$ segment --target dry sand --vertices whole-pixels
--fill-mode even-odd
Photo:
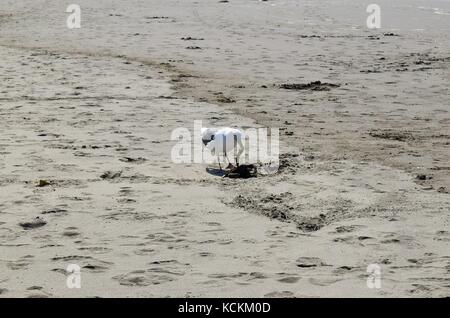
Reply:
[[[82,9],[82,29],[68,30],[65,26],[66,4],[40,0],[15,2],[6,0],[0,4],[0,117],[0,297],[265,297],[373,297],[448,296],[450,292],[450,196],[450,89],[450,1],[378,1],[382,8],[382,30],[366,30],[365,1],[228,1],[77,1]],[[282,128],[281,169],[278,175],[247,180],[222,179],[206,174],[204,165],[172,163],[170,133],[175,127],[192,127],[194,120],[203,120],[205,125]],[[82,289],[66,288],[67,264],[79,264],[82,269]],[[366,284],[368,264],[382,266],[382,289],[369,289]],[[283,84],[306,84],[317,80],[337,85],[323,89],[283,89]],[[50,182],[38,187],[39,179]]]

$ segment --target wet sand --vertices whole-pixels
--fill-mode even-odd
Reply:
[[[366,30],[366,3],[355,4],[345,1],[325,1],[322,7],[311,1],[232,1],[228,2],[158,1],[78,1],[82,9],[82,29],[65,29],[65,6],[38,0],[0,3],[1,106],[0,147],[0,297],[362,297],[449,296],[450,127],[448,86],[450,79],[449,2],[441,1],[427,5],[420,1],[380,2],[384,12],[381,30]],[[278,175],[245,180],[222,179],[206,174],[204,165],[171,163],[171,131],[177,127],[192,128],[194,119],[210,126],[273,127],[281,128],[281,169]],[[366,284],[368,264],[379,264],[382,270],[382,289],[369,289]],[[66,288],[67,264],[81,265],[82,289]],[[334,84],[323,88],[305,85],[317,81]]]

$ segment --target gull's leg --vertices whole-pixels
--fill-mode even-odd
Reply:
[[[225,153],[224,157],[225,157],[228,163],[230,164],[230,161],[226,153]]]
[[[219,166],[220,171],[222,171],[222,169],[220,161],[220,157],[218,156],[217,155],[217,159]]]
[[[234,167],[231,163],[229,159],[227,154],[225,152],[225,157],[228,163],[227,169],[233,169]]]
[[[238,140],[239,150],[237,154],[235,159],[236,161],[236,165],[239,166],[239,165],[238,161],[240,156],[241,156],[244,151],[244,146],[241,139]]]

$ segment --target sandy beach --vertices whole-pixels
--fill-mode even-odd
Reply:
[[[76,0],[81,9],[81,29],[67,29],[67,3],[43,0],[5,1],[0,2],[0,297],[449,297],[450,291],[450,1],[377,1],[382,9],[382,28],[371,30],[366,27],[366,1],[327,0],[323,1],[267,0],[194,1]],[[176,164],[171,157],[173,130],[182,126],[191,130],[196,119],[211,127],[275,127],[280,129],[280,170],[273,175],[247,179],[222,178],[206,173],[204,163]],[[76,264],[81,268],[81,288],[67,288],[67,265]],[[381,288],[368,288],[368,268],[373,263],[381,269]]]

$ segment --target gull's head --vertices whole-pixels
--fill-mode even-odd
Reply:
[[[201,129],[201,134],[202,140],[204,145],[207,145],[210,141],[214,140],[214,136],[217,130],[218,129],[212,128],[208,128],[204,127],[202,128]]]

